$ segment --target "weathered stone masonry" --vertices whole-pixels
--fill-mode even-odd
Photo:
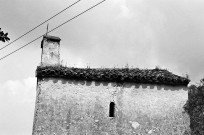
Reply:
[[[44,64],[37,68],[36,75],[38,79],[37,86],[36,104],[33,128],[33,135],[137,135],[154,134],[158,135],[177,134],[182,135],[187,130],[189,130],[189,119],[187,114],[183,113],[183,106],[188,98],[187,83],[188,85],[189,80],[175,75],[165,70],[144,70],[134,69],[130,70],[126,69],[82,69],[62,67],[58,64],[59,61],[55,59],[51,60],[48,59]],[[114,112],[114,117],[110,117],[110,104],[112,101],[115,105]],[[56,61],[51,64],[49,62],[51,61]]]
[[[42,133],[46,135],[53,133],[57,135],[65,135],[70,134],[74,135],[85,134],[92,135],[109,134],[118,135],[139,133],[142,134],[148,134],[148,132],[163,133],[169,131],[173,132],[175,127],[178,128],[187,128],[189,123],[186,115],[182,113],[182,107],[185,103],[187,99],[187,89],[183,87],[162,86],[143,84],[125,83],[117,87],[116,83],[82,81],[74,80],[70,80],[59,78],[45,78],[38,81],[37,93],[38,93],[37,97],[35,118],[34,127],[34,134],[37,135]],[[111,101],[114,101],[116,105],[116,110],[114,118],[109,117],[109,106]]]

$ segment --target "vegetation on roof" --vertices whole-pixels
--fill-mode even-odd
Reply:
[[[86,80],[95,81],[119,82],[129,82],[140,83],[157,84],[161,84],[177,86],[187,86],[190,81],[188,78],[178,76],[173,74],[167,70],[165,69],[159,69],[157,68],[153,69],[149,69],[129,68],[98,68],[94,69],[88,68],[76,68],[72,67],[54,66],[45,66],[47,67],[38,66],[36,72],[36,77],[42,78],[43,77],[55,77],[70,79]]]

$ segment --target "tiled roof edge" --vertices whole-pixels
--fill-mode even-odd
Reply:
[[[64,66],[50,66],[44,67],[38,66],[36,70],[36,77],[48,77],[73,79],[84,80],[97,81],[118,82],[129,82],[140,83],[159,84],[175,86],[187,86],[190,81],[188,78],[183,77],[173,74],[167,70],[163,69],[148,69],[128,68],[100,68],[96,69],[86,68],[62,67]]]

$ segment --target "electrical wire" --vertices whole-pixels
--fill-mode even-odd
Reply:
[[[55,30],[69,22],[83,14],[96,7],[102,3],[106,1],[107,0],[104,0],[96,4],[82,12],[70,19],[61,24],[49,31],[46,33],[49,33]],[[0,61],[14,53],[27,46],[37,40],[44,36],[44,34],[38,37],[26,44],[17,49],[10,53],[0,58]]]
[[[18,40],[31,32],[40,26],[52,19],[63,12],[76,4],[82,0],[79,0],[75,2],[67,7],[56,14],[43,22],[35,27],[24,34],[17,38],[13,41],[10,43],[9,43],[3,47],[1,48],[0,49],[1,50],[12,44]]]

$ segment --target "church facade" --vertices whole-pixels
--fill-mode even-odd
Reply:
[[[175,134],[183,135],[189,128],[189,120],[188,115],[184,113],[183,106],[186,102],[188,98],[188,90],[187,86],[189,82],[188,78],[181,77],[166,70],[161,69],[115,68],[110,69],[102,68],[95,69],[87,68],[64,67],[60,65],[60,38],[46,35],[44,36],[41,44],[42,52],[41,66],[38,66],[36,72],[37,81],[36,96],[36,102],[33,126],[33,135],[139,135],[154,134],[158,135]]]

